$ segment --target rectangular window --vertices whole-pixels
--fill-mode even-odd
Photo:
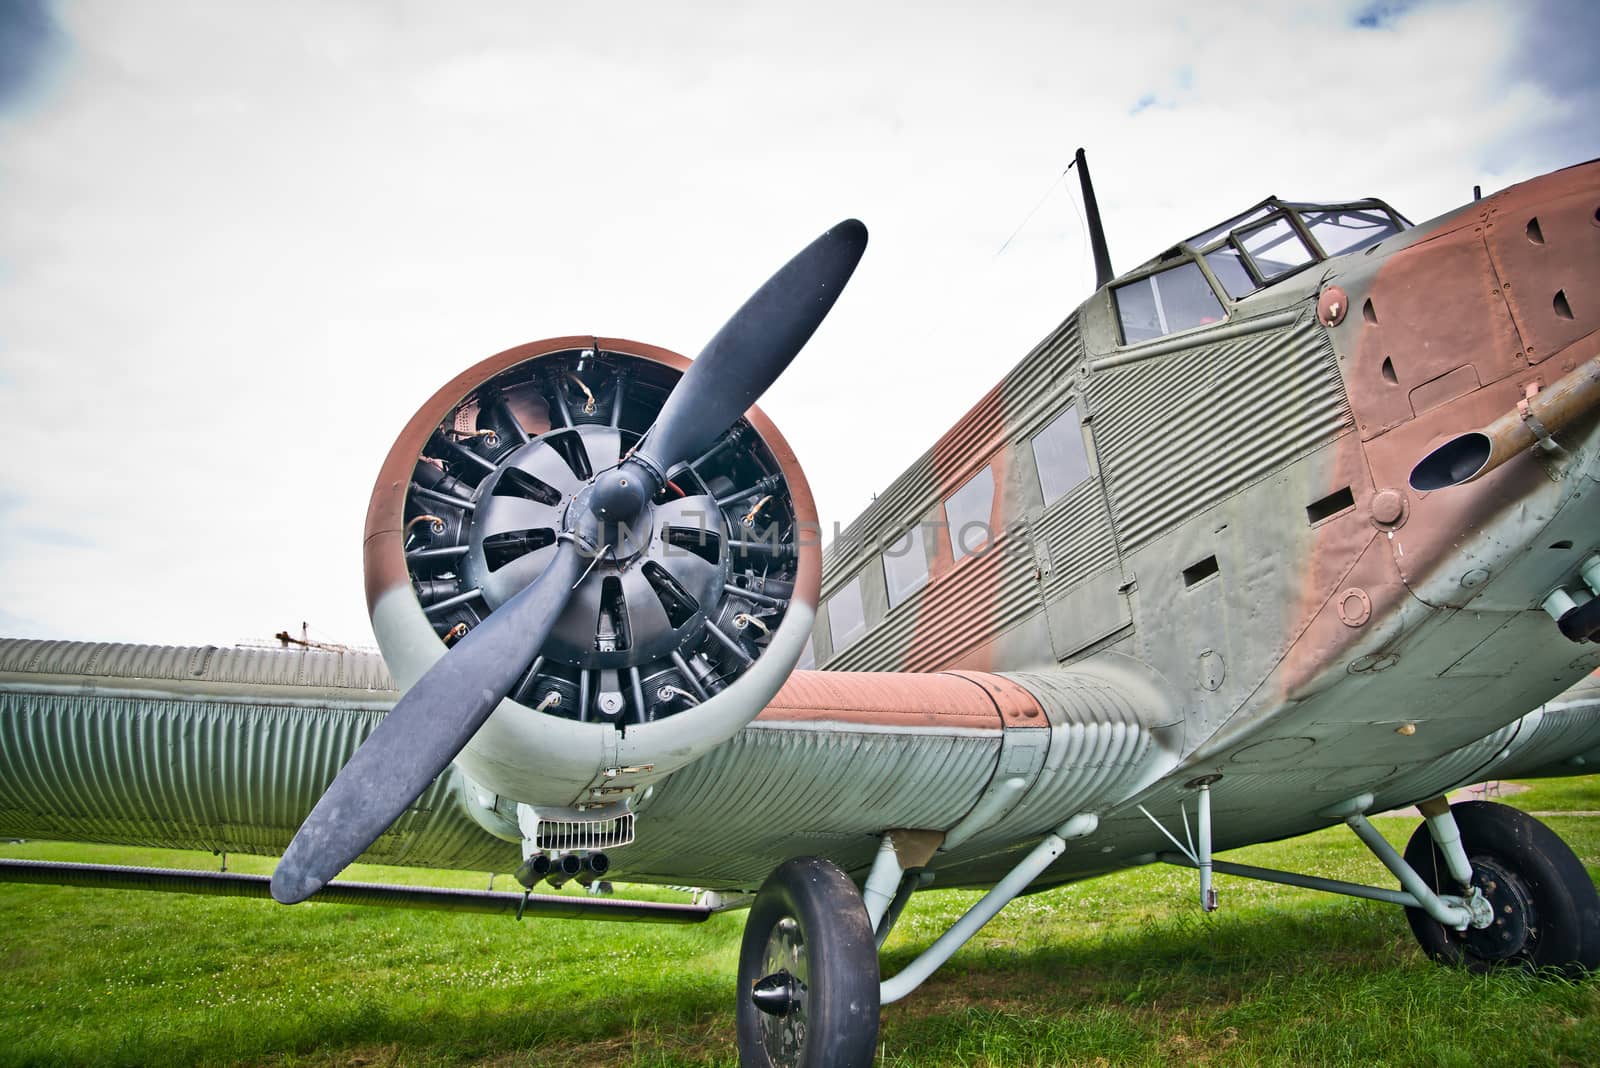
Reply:
[[[897,606],[926,584],[929,572],[921,524],[915,524],[884,551],[883,564],[889,604],[891,609]]]
[[[1267,223],[1239,233],[1237,237],[1262,278],[1268,281],[1312,262],[1314,257],[1290,222],[1281,215]]]
[[[827,601],[827,611],[834,654],[838,654],[866,631],[859,575],[837,590]]]
[[[980,555],[990,540],[990,525],[994,496],[994,480],[992,470],[987,466],[946,500],[945,507],[954,561],[969,555]]]
[[[1113,288],[1113,295],[1117,306],[1125,345],[1148,340],[1191,328],[1221,321],[1224,315],[1220,302],[1198,265],[1190,261],[1147,277]]]
[[[1044,503],[1046,508],[1089,477],[1088,459],[1083,439],[1079,418],[1075,407],[1068,407],[1032,439],[1032,448]]]

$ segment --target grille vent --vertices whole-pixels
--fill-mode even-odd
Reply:
[[[540,819],[535,834],[535,845],[537,849],[567,852],[612,850],[634,842],[635,814],[630,812],[606,819],[581,821]]]

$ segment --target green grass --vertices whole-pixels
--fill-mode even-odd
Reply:
[[[1600,811],[1600,779],[1593,776],[1574,777],[1531,781],[1534,788],[1527,792],[1496,796],[1491,792],[1489,797],[1525,811],[1560,812],[1565,811]]]
[[[742,912],[688,928],[532,920],[312,905],[284,908],[260,901],[0,884],[0,1064],[504,1065],[734,1065],[731,998]],[[1157,866],[1038,894],[1016,901],[922,989],[884,1012],[880,1064],[894,1066],[1203,1065],[1586,1065],[1600,1062],[1600,982],[1567,983],[1512,974],[1479,977],[1439,968],[1421,958],[1399,909],[1218,876],[1224,909],[1211,917],[1198,912],[1194,872]],[[1393,885],[1348,830],[1234,851],[1228,859]],[[919,895],[886,948],[886,974],[906,963],[979,895],[947,890]],[[5,856],[214,868],[211,855],[29,842],[0,848]],[[1537,812],[1600,810],[1600,782],[1552,780],[1507,800]],[[1600,868],[1600,817],[1549,818],[1594,873]],[[482,875],[363,868],[353,878],[483,887]],[[1392,841],[1404,843],[1411,821],[1377,820]],[[237,870],[268,871],[270,859],[229,858]]]

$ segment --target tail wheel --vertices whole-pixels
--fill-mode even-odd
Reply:
[[[872,1064],[877,1039],[880,989],[876,946],[866,909],[856,888],[838,867],[820,858],[799,858],[780,865],[762,886],[748,916],[741,947],[736,1019],[741,1068],[851,1068]]]
[[[1600,897],[1582,862],[1552,830],[1531,816],[1507,806],[1484,802],[1464,802],[1451,807],[1473,870],[1473,883],[1491,904],[1496,920],[1486,928],[1457,931],[1438,923],[1420,909],[1406,909],[1408,921],[1423,950],[1436,961],[1481,972],[1507,966],[1554,970],[1576,975],[1600,968]],[[1404,858],[1438,893],[1459,894],[1466,890],[1455,882],[1424,824],[1411,836]]]

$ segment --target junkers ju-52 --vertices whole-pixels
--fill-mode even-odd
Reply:
[[[824,551],[806,476],[778,429],[753,405],[817,329],[867,247],[860,222],[834,225],[762,286],[693,361],[644,343],[581,335],[520,345],[458,374],[407,422],[380,472],[365,526],[366,595],[386,666],[357,654],[13,642],[1,649],[0,833],[284,854],[272,878],[5,863],[6,878],[408,904],[662,921],[749,903],[736,995],[742,1064],[844,1066],[871,1062],[881,1006],[907,995],[1018,892],[1157,861],[1197,867],[1201,907],[1216,908],[1215,872],[1293,883],[1403,906],[1423,949],[1444,963],[1588,970],[1600,963],[1600,899],[1572,851],[1537,820],[1496,803],[1447,803],[1450,788],[1487,777],[1559,773],[1600,751],[1600,697],[1580,684],[1600,659],[1600,161],[1520,184],[1415,227],[1380,200],[1314,205],[1271,198],[1114,279],[1080,155],[1100,286]],[[1383,860],[1399,887],[1374,887],[1214,861],[1214,851],[1343,822]],[[992,887],[964,918],[896,975],[880,977],[877,948],[920,887]],[[330,881],[357,859],[514,872],[529,892],[440,895]],[[716,892],[694,907],[534,893],[545,884],[602,879],[701,885]],[[1365,814],[1415,803],[1426,818],[1401,854],[1374,832]],[[118,810],[103,811],[83,779],[114,783]]]

